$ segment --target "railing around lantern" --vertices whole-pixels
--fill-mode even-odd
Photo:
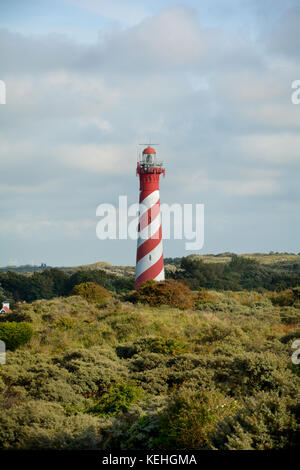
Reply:
[[[163,168],[163,163],[161,162],[152,163],[152,164],[142,162],[138,162],[137,165],[137,169],[136,173],[138,174],[147,173],[160,174],[162,173],[164,177],[165,175],[165,168]]]

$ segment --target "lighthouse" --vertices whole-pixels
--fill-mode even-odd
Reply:
[[[149,146],[144,149],[140,158],[137,164],[137,173],[140,183],[139,206],[139,218],[137,247],[136,268],[135,289],[139,288],[140,284],[150,279],[158,281],[164,280],[164,269],[161,222],[160,205],[159,180],[161,174],[165,175],[165,170],[163,167],[163,163],[158,161],[155,149]]]

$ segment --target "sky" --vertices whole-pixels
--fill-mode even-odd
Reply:
[[[166,178],[161,181],[161,203],[205,204],[204,247],[195,253],[299,252],[300,214],[299,181],[300,157],[300,106],[291,103],[292,82],[300,78],[300,5],[298,0],[186,0],[182,1],[162,0],[2,0],[0,7],[0,79],[6,83],[6,105],[0,105],[0,224],[0,266],[44,263],[53,266],[69,266],[104,261],[117,265],[135,265],[136,242],[132,240],[99,240],[96,236],[98,204],[109,203],[117,206],[119,195],[128,195],[128,205],[138,201],[138,180],[135,173],[138,143],[151,141],[160,144],[157,150],[166,167]],[[185,240],[164,240],[164,257],[186,256],[193,253],[185,250]]]

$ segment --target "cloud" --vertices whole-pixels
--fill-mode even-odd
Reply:
[[[254,161],[261,160],[274,165],[278,165],[295,163],[300,164],[300,136],[292,134],[273,134],[269,135],[261,135],[239,136],[234,139],[234,144],[236,147],[236,151],[240,153],[241,158],[250,159]]]
[[[134,166],[135,160],[134,156],[126,161],[131,160],[131,165],[124,165],[124,157],[130,155],[130,149],[129,145],[105,145],[83,144],[84,145],[70,146],[63,147],[59,150],[58,154],[67,167],[77,168],[84,171],[109,175],[110,174],[117,174],[127,172],[130,168]]]
[[[262,35],[262,38],[268,50],[272,53],[277,55],[280,54],[290,57],[299,57],[300,39],[299,35],[300,25],[300,8],[297,1],[297,5],[290,8],[283,12],[278,21],[275,25],[273,24],[264,31]]]
[[[81,44],[63,35],[25,35],[5,30],[0,31],[3,76],[7,86],[7,104],[0,109],[1,163],[3,210],[6,226],[15,217],[21,224],[15,235],[21,247],[22,235],[31,223],[32,251],[39,246],[41,232],[49,240],[53,237],[52,257],[67,253],[75,260],[68,243],[73,231],[83,245],[88,232],[89,245],[84,255],[98,260],[103,256],[120,256],[120,263],[134,263],[128,254],[131,248],[97,245],[93,226],[87,224],[80,239],[80,227],[92,221],[99,202],[117,202],[118,194],[128,194],[134,203],[138,196],[138,182],[134,175],[139,142],[160,142],[159,155],[166,163],[167,177],[162,184],[162,200],[169,202],[204,202],[211,212],[207,220],[213,220],[221,210],[229,225],[234,212],[258,217],[272,198],[291,204],[299,195],[296,177],[299,165],[299,107],[291,105],[291,81],[298,78],[299,58],[291,49],[277,46],[277,38],[257,31],[255,37],[246,27],[242,38],[237,28],[207,25],[195,9],[180,6],[160,10],[151,16],[140,13],[132,26],[109,30],[94,44]],[[122,17],[122,7],[116,3],[92,2],[84,6],[116,19]],[[205,252],[218,245],[220,252],[225,248],[226,233],[216,246],[213,223],[207,227]],[[286,33],[286,23],[272,13],[272,23],[282,35]],[[6,236],[8,258],[18,246],[8,239],[8,229],[1,234]],[[238,237],[226,234],[231,243],[241,246]]]
[[[193,175],[184,173],[177,178],[177,185],[185,187],[188,194],[198,194],[200,188],[203,195],[208,191],[209,193],[213,191],[218,194],[218,197],[235,196],[250,197],[254,197],[258,198],[262,196],[268,196],[276,194],[281,191],[281,186],[279,177],[280,173],[272,171],[257,171],[250,170],[246,171],[239,171],[236,178],[232,178],[231,174],[226,178],[222,177],[216,178],[213,176],[209,176],[205,171],[196,171]]]
[[[89,229],[94,228],[95,224],[94,220],[90,219],[84,219],[68,221],[54,220],[47,218],[26,216],[19,218],[12,217],[1,222],[1,229],[2,235],[11,236],[29,239],[33,239],[37,236],[44,240],[50,240],[53,235],[53,233],[59,231],[62,236],[70,236],[73,238],[77,238]]]

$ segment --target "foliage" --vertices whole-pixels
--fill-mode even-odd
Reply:
[[[86,282],[75,286],[72,291],[72,295],[79,295],[85,299],[89,302],[95,302],[93,303],[103,304],[111,298],[110,293],[103,287],[92,282]]]
[[[94,417],[81,413],[68,417],[61,405],[39,400],[35,400],[22,403],[8,410],[0,410],[0,447],[6,449],[71,449],[92,449],[98,447],[101,441],[101,436],[99,432],[99,422]]]
[[[69,296],[76,285],[88,282],[92,282],[98,285],[102,286],[106,289],[120,293],[129,291],[133,288],[134,280],[131,276],[123,277],[108,273],[102,270],[93,270],[79,271],[72,273],[55,268],[35,272],[32,274],[22,274],[12,271],[4,272],[0,272],[0,284],[2,288],[2,299],[7,300],[31,302],[38,299],[50,299],[59,296]]]
[[[273,254],[267,255],[259,254],[255,256],[245,255],[236,255],[232,253],[225,253],[220,255],[211,255],[203,256],[191,255],[183,258],[165,259],[165,263],[171,263],[171,269],[166,269],[166,274],[169,280],[174,279],[188,286],[193,290],[210,289],[240,291],[245,289],[250,290],[258,290],[262,292],[266,290],[277,292],[297,288],[300,284],[300,264],[299,255],[283,254]],[[55,268],[34,271],[28,268],[27,272],[18,269],[9,271],[5,268],[0,271],[0,300],[10,300],[11,304],[18,301],[31,302],[38,299],[49,299],[59,296],[69,296],[76,285],[88,282],[92,282],[103,287],[111,292],[122,294],[128,293],[133,289],[134,281],[132,273],[133,269],[129,267],[121,270],[104,267],[105,263],[98,263],[99,269],[93,269],[97,263],[88,268],[61,269]],[[299,295],[296,303],[300,304]]]
[[[291,363],[292,342],[299,338],[300,318],[297,289],[291,306],[273,301],[280,293],[252,290],[216,291],[201,288],[198,292],[187,291],[196,307],[179,309],[175,298],[175,306],[124,301],[121,296],[112,295],[109,301],[102,304],[91,302],[80,296],[57,297],[30,302],[18,302],[0,325],[10,329],[27,324],[34,333],[30,341],[7,353],[7,363],[0,367],[0,447],[10,449],[144,449],[148,450],[201,449],[285,449],[299,447],[299,399],[300,379],[299,366]],[[244,270],[244,262],[235,262],[235,269]]]
[[[121,382],[113,385],[109,388],[107,392],[102,395],[100,401],[89,410],[91,413],[95,414],[114,415],[119,413],[128,411],[128,410],[132,404],[140,400],[144,395],[144,391],[134,383]]]
[[[296,406],[292,400],[281,397],[275,393],[263,393],[256,397],[246,398],[243,408],[234,416],[230,417],[219,424],[219,427],[212,440],[217,449],[251,450],[294,449],[299,446],[300,438],[300,416]]]
[[[171,276],[186,284],[193,289],[198,289],[202,288],[231,290],[254,289],[267,289],[273,291],[283,290],[287,288],[296,287],[300,284],[300,264],[291,264],[283,266],[276,264],[265,264],[259,263],[257,259],[230,254],[230,263],[219,262],[209,263],[204,261],[199,257],[192,255],[181,259],[180,269],[175,271]]]
[[[214,297],[210,292],[204,289],[201,289],[198,293],[196,297],[195,303],[195,307],[201,309],[205,303],[206,304],[214,303],[216,299]]]
[[[193,295],[189,288],[181,283],[173,280],[156,282],[156,281],[149,280],[141,284],[138,290],[130,294],[126,298],[130,301],[136,303],[136,302],[147,303],[152,306],[167,305],[183,309],[193,308],[194,304],[194,300]]]
[[[174,356],[184,352],[188,347],[186,343],[182,341],[175,338],[148,337],[139,340],[133,343],[133,350],[135,353],[139,353],[143,351],[147,351],[154,353],[165,354]]]
[[[171,398],[169,404],[159,417],[159,432],[155,442],[155,447],[159,449],[166,449],[170,450],[177,449],[181,450],[206,449],[210,447],[210,436],[215,429],[219,421],[232,416],[239,406],[236,401],[223,395],[219,392],[214,390],[206,390],[196,391],[188,389],[182,389]]]
[[[300,306],[300,287],[295,287],[297,288],[283,290],[277,293],[272,293],[270,296],[271,300],[274,305],[285,306]]]
[[[16,349],[22,345],[30,341],[33,334],[33,330],[32,326],[28,323],[24,322],[19,323],[15,322],[5,322],[0,324],[0,340],[4,341],[7,349],[12,351]]]

